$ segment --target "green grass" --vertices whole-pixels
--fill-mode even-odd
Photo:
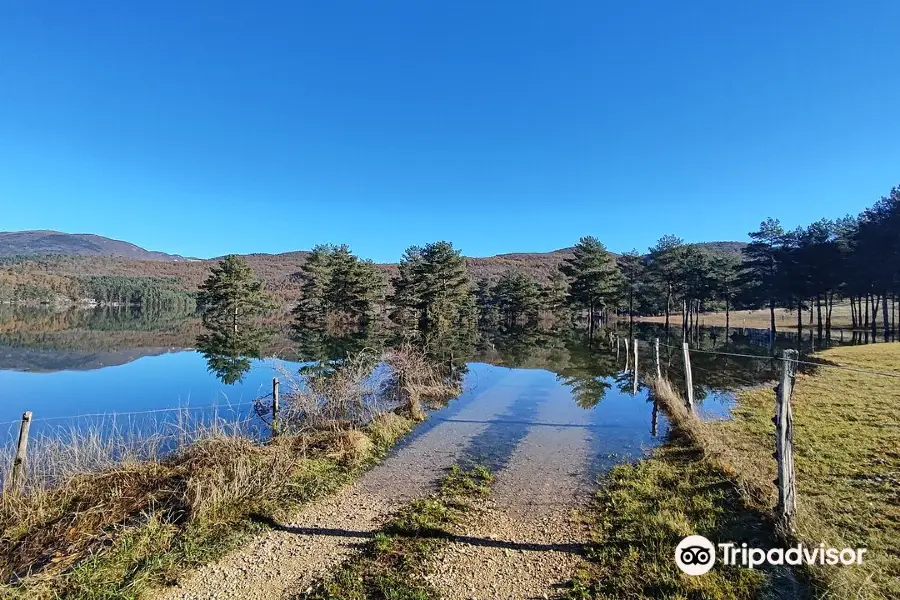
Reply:
[[[765,516],[745,506],[735,485],[725,473],[705,462],[700,452],[682,437],[669,440],[649,457],[634,464],[620,464],[611,470],[587,513],[592,539],[583,565],[571,583],[567,597],[571,599],[692,599],[701,600],[748,599],[778,597],[774,590],[781,574],[718,564],[704,576],[692,577],[682,574],[674,562],[675,547],[682,538],[696,533],[715,542],[731,541],[764,547],[772,544],[772,527]]]
[[[868,547],[863,566],[818,566],[811,571],[818,584],[817,595],[838,598],[900,598],[900,424],[900,379],[822,366],[810,375],[798,375],[792,402],[794,421],[795,468],[798,490],[797,534],[801,540],[816,544],[822,542],[835,547]],[[709,431],[733,448],[733,466],[736,474],[756,487],[771,491],[760,503],[769,508],[775,505],[775,490],[770,482],[776,477],[775,465],[769,454],[773,446],[774,427],[771,421],[774,408],[773,392],[765,389],[742,392],[733,421],[713,424]],[[900,374],[900,344],[877,344],[830,349],[815,355],[820,361],[864,370]]]
[[[431,497],[415,500],[406,507],[369,542],[360,554],[343,565],[327,579],[317,583],[312,592],[299,595],[296,599],[313,600],[437,600],[440,596],[427,580],[427,560],[436,554],[452,535],[451,527],[461,522],[472,507],[475,499],[488,495],[493,477],[485,468],[479,466],[465,472],[455,465],[442,481],[439,491]]]

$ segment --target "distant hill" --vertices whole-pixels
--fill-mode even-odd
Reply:
[[[748,245],[746,242],[724,241],[718,241],[716,242],[708,242],[698,243],[697,245],[712,254],[725,255],[733,255],[738,258],[740,258],[743,249]]]
[[[207,276],[211,266],[218,258],[201,260],[184,258],[180,256],[148,251],[132,244],[94,235],[76,235],[45,231],[0,233],[0,258],[19,255],[57,255],[56,259],[40,266],[42,275],[75,278],[100,275],[174,277],[185,291],[193,292]],[[475,279],[484,278],[495,280],[507,269],[518,269],[545,283],[558,269],[565,259],[572,256],[572,248],[564,248],[550,252],[502,254],[488,257],[466,257],[467,266]],[[243,255],[257,276],[265,280],[268,288],[290,303],[299,298],[301,281],[298,273],[309,255],[309,251],[295,251],[278,254],[259,253]],[[746,244],[741,242],[708,242],[697,244],[713,254],[738,254]],[[377,264],[387,279],[397,274],[397,263]],[[27,273],[30,268],[27,263],[20,266]],[[0,276],[0,287],[4,284]]]
[[[35,231],[0,232],[0,257],[54,255],[77,256],[112,256],[144,261],[181,261],[186,259],[180,256],[147,250],[131,243],[92,234],[71,234],[47,230],[37,230]]]

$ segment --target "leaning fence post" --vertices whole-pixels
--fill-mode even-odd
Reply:
[[[657,377],[662,380],[661,371],[661,367],[659,347],[659,338],[655,338],[655,355],[656,361]]]
[[[278,421],[279,403],[279,381],[277,377],[273,377],[273,388],[272,395],[273,393],[272,412],[272,429],[273,435],[277,435],[279,431]]]
[[[11,479],[11,491],[16,492],[20,491],[24,485],[27,450],[27,446],[32,416],[32,411],[25,411],[22,417],[19,434],[16,453],[13,464]]]
[[[776,482],[778,489],[777,513],[781,524],[787,532],[794,532],[794,520],[796,512],[796,491],[793,458],[793,427],[791,406],[790,402],[794,383],[797,355],[795,350],[783,350],[781,379],[780,383],[776,388],[776,415],[774,419],[776,430],[776,453],[778,478]]]
[[[683,346],[684,363],[687,393],[687,400],[689,408],[693,409],[694,405],[694,395],[692,379],[692,370],[690,358],[689,344],[684,341]]]
[[[635,338],[632,340],[634,348],[634,357],[633,380],[633,395],[637,396],[638,388],[638,376],[639,372],[638,367],[638,340]]]

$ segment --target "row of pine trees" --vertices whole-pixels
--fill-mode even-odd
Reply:
[[[612,255],[598,239],[588,236],[577,242],[572,254],[548,280],[540,281],[522,271],[508,270],[495,279],[473,281],[461,252],[445,241],[407,248],[390,283],[374,263],[355,256],[345,244],[316,246],[299,273],[301,300],[293,311],[299,329],[330,325],[350,326],[364,324],[385,315],[398,325],[422,331],[456,331],[477,326],[512,327],[533,323],[548,313],[582,319],[591,330],[614,315],[664,315],[668,326],[671,313],[680,311],[685,329],[698,322],[700,312],[711,309],[768,308],[771,312],[771,329],[775,330],[775,309],[781,307],[797,311],[799,328],[806,311],[815,311],[817,328],[830,328],[833,308],[840,300],[851,302],[854,327],[876,327],[880,319],[886,331],[895,324],[888,319],[900,294],[900,187],[861,214],[833,221],[823,220],[787,232],[775,218],[764,221],[741,253],[714,253],[668,234],[642,254],[635,250],[619,256]],[[215,299],[208,288],[200,296],[200,306],[211,307]],[[233,307],[216,318],[236,321],[240,309]],[[250,278],[249,268],[235,263],[228,268]],[[242,293],[261,294],[261,288],[245,285]],[[228,257],[229,264],[240,259]]]

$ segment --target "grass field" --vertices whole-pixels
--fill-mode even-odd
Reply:
[[[900,414],[900,379],[824,366],[811,375],[798,375],[792,402],[794,420],[795,466],[798,489],[798,537],[815,545],[822,542],[834,547],[868,547],[866,562],[858,567],[817,567],[813,573],[822,594],[829,593],[836,598],[900,598]],[[775,501],[775,488],[767,483],[776,477],[775,463],[771,460],[773,399],[770,390],[758,389],[741,393],[733,421],[713,423],[710,430],[733,449],[735,471],[757,489],[771,492],[760,500],[771,507]],[[900,376],[900,343],[836,348],[815,355],[827,363]]]
[[[673,548],[682,537],[695,533],[720,541],[753,542],[763,548],[784,547],[785,541],[777,541],[774,515],[776,466],[774,459],[774,393],[769,386],[740,392],[732,421],[703,422],[684,408],[683,402],[665,382],[654,383],[654,390],[673,422],[673,437],[646,460],[613,468],[588,516],[596,540],[585,567],[573,581],[570,598],[766,598],[867,599],[900,598],[900,379],[872,373],[900,374],[900,344],[878,344],[826,350],[815,357],[824,364],[812,373],[798,375],[793,397],[795,464],[798,492],[797,540],[806,544],[868,549],[863,565],[805,567],[801,570],[767,572],[728,569],[719,565],[702,577],[687,577],[674,568]],[[867,372],[841,369],[838,365]]]
[[[635,464],[618,465],[609,473],[588,514],[593,539],[584,565],[571,584],[569,599],[676,598],[693,598],[709,600],[780,598],[776,590],[782,577],[778,572],[727,567],[718,567],[703,577],[690,577],[681,573],[674,561],[674,548],[687,535],[700,534],[712,540],[726,540],[766,547],[774,544],[773,529],[765,514],[750,509],[744,502],[735,484],[723,470],[704,461],[701,452],[686,438],[679,436],[654,452],[652,456]]]
[[[731,311],[729,322],[731,327],[769,328],[770,324],[770,314],[768,309],[748,310]],[[850,328],[852,324],[850,302],[845,302],[834,306],[832,317],[832,328]],[[777,328],[796,330],[797,316],[796,311],[779,308],[775,312]],[[719,312],[705,312],[700,314],[700,323],[704,326],[725,326],[726,322],[725,311]],[[637,318],[640,322],[658,323],[665,323],[665,316],[653,316]],[[670,324],[682,324],[681,312],[670,314]],[[803,324],[804,328],[815,327],[815,319],[810,326],[808,311],[804,311]]]

